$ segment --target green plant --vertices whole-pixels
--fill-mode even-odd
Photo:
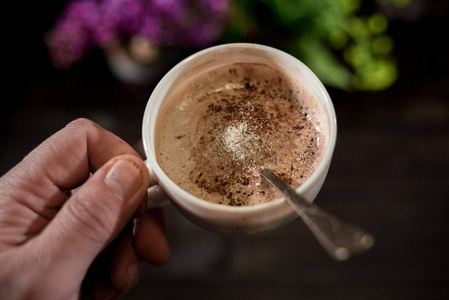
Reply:
[[[233,5],[233,16],[224,37],[224,41],[247,41],[262,42],[276,46],[299,58],[314,71],[324,84],[346,90],[382,90],[392,85],[397,77],[397,66],[392,53],[394,41],[386,32],[388,25],[388,20],[381,14],[374,12],[362,14],[362,0],[234,0]],[[406,5],[409,0],[374,0],[370,2],[371,9],[376,5],[382,5],[388,2],[395,2],[399,5]]]

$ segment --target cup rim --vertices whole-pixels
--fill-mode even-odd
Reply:
[[[182,60],[166,73],[156,86],[150,96],[145,109],[142,125],[142,137],[144,150],[150,165],[155,180],[165,189],[170,184],[170,188],[175,190],[177,194],[182,194],[184,198],[196,205],[206,209],[218,210],[235,214],[269,209],[274,206],[278,206],[283,205],[286,201],[283,197],[267,202],[250,206],[229,206],[211,202],[197,197],[191,194],[180,187],[169,178],[158,164],[155,154],[151,146],[154,142],[150,141],[150,124],[155,124],[152,128],[154,131],[157,120],[157,113],[153,121],[150,116],[155,103],[157,93],[167,85],[170,78],[191,61],[215,51],[225,48],[254,48],[273,53],[289,60],[295,61],[300,67],[302,72],[306,73],[307,77],[315,82],[319,90],[319,101],[324,103],[329,120],[329,135],[325,152],[315,171],[307,178],[305,182],[295,189],[296,194],[301,194],[311,186],[319,177],[322,173],[327,171],[327,167],[332,158],[337,136],[337,123],[335,110],[329,94],[322,83],[314,73],[302,62],[297,58],[281,50],[269,46],[252,43],[230,43],[210,47],[195,53]],[[158,103],[158,113],[162,103]]]

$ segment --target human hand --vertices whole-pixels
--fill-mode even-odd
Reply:
[[[139,155],[124,141],[89,120],[79,119],[71,123],[38,146],[15,167],[0,179],[0,299],[110,299],[129,290],[137,281],[142,260],[155,265],[163,265],[169,258],[169,248],[166,238],[162,210],[146,211],[146,192],[149,182],[148,170]]]

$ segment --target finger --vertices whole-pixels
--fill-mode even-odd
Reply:
[[[119,235],[95,260],[92,264],[83,282],[83,286],[82,290],[84,295],[89,295],[91,299],[110,299],[110,297],[125,293],[131,289],[137,282],[139,278],[140,269],[142,262],[135,252],[132,237],[133,224],[130,222]]]
[[[133,240],[131,231],[125,230],[120,235],[116,245],[113,251],[111,263],[110,281],[113,288],[121,293],[129,291],[138,282],[142,261],[138,256],[134,248]]]
[[[146,214],[147,210],[147,192],[142,199],[140,203],[138,209],[137,209],[134,217],[139,217],[145,214]]]
[[[17,189],[32,191],[35,196],[28,204],[37,212],[44,206],[58,207],[62,205],[67,198],[65,191],[71,190],[79,186],[89,178],[90,174],[98,169],[113,157],[124,154],[130,154],[140,157],[136,151],[124,141],[112,133],[104,129],[92,121],[85,119],[79,119],[70,123],[64,128],[46,140],[35,149],[20,163],[7,174],[8,179],[1,183],[2,187],[9,185],[15,185],[10,195],[15,199]],[[28,201],[26,196],[22,201]]]
[[[45,243],[48,250],[52,255],[52,264],[60,264],[75,272],[79,272],[79,276],[83,276],[94,259],[119,233],[135,212],[144,194],[149,183],[149,176],[148,171],[143,161],[134,155],[122,155],[111,160],[96,172],[66,203],[53,220],[36,240],[41,243]]]
[[[110,282],[109,276],[110,272],[110,264],[112,257],[112,249],[114,249],[110,246],[102,252],[94,261],[91,265],[88,271],[83,280],[81,288],[82,299],[88,300],[99,299],[112,299],[113,296],[117,296],[119,292],[113,288]]]
[[[112,133],[106,130],[97,124],[87,119],[77,119],[69,124],[63,129],[39,146],[44,148],[36,154],[40,155],[37,167],[38,171],[42,171],[42,167],[47,167],[48,176],[61,190],[70,190],[80,185],[74,184],[78,179],[80,183],[84,182],[85,176],[89,176],[90,172],[94,172],[111,159],[119,155],[128,154],[134,155],[140,157],[138,153],[129,145],[124,141]],[[54,166],[56,161],[58,168],[48,168],[49,164]],[[46,152],[51,152],[50,157],[41,154]],[[55,147],[57,151],[52,151]]]
[[[106,300],[115,299],[121,294],[109,285],[104,282],[106,281],[98,281],[92,288],[88,290],[84,290],[82,296],[81,294],[81,299],[84,300]]]
[[[170,250],[166,235],[164,220],[163,210],[159,208],[150,210],[145,214],[135,220],[134,235],[134,243],[137,253],[142,259],[151,264],[159,266],[164,264],[169,260],[170,254]]]
[[[140,157],[125,141],[91,121],[84,119],[79,119],[72,122],[49,138],[35,149],[18,165],[0,179],[0,204],[18,212],[21,222],[17,222],[16,231],[22,233],[32,227],[34,232],[40,232],[56,214],[68,198],[66,192],[79,186],[89,178],[90,174],[96,171],[109,160],[121,154],[128,154]],[[30,236],[28,231],[23,235]],[[22,240],[13,243],[24,242]]]
[[[112,300],[117,298],[120,294],[112,288],[107,286],[98,286],[97,288],[92,291],[90,295],[89,300]]]

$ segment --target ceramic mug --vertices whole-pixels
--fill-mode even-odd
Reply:
[[[314,172],[304,183],[297,188],[296,192],[311,202],[315,199],[325,180],[331,161],[336,141],[337,128],[335,112],[330,98],[325,88],[312,71],[296,58],[284,52],[274,48],[256,44],[239,43],[215,46],[201,51],[183,60],[169,71],[161,80],[152,93],[146,107],[143,120],[142,135],[143,144],[147,158],[146,162],[149,169],[152,186],[149,190],[149,207],[161,206],[165,193],[169,196],[171,203],[188,219],[194,223],[208,230],[216,233],[236,235],[248,235],[259,234],[271,231],[292,221],[298,216],[286,200],[282,198],[265,203],[252,206],[229,206],[213,203],[200,199],[185,191],[171,180],[160,167],[156,159],[155,146],[155,136],[156,124],[159,113],[170,98],[194,78],[212,70],[218,68],[236,63],[262,63],[279,70],[294,80],[314,96],[318,104],[318,108],[323,117],[321,121],[323,129],[328,132],[325,144],[324,156]]]

